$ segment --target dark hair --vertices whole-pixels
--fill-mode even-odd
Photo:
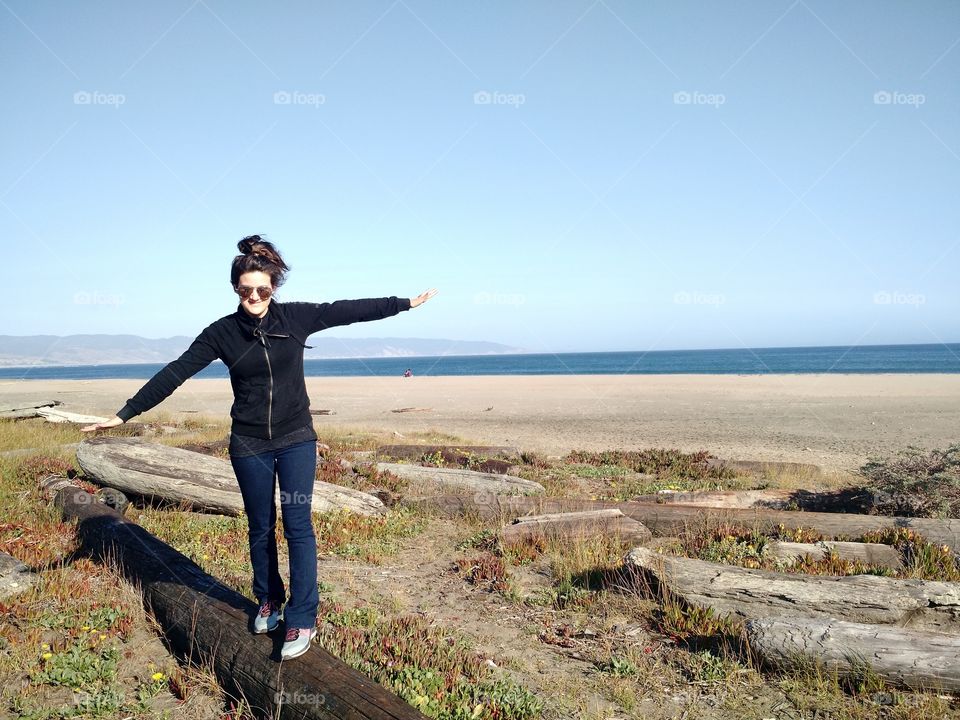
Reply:
[[[290,269],[272,243],[262,239],[260,235],[252,235],[243,238],[238,244],[238,248],[241,254],[234,258],[231,269],[231,286],[236,287],[242,274],[249,272],[264,272],[270,276],[272,285],[276,290],[285,280],[285,275]]]

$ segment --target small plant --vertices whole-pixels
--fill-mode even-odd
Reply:
[[[466,580],[476,586],[498,592],[505,592],[508,588],[508,578],[506,568],[502,558],[489,552],[485,552],[472,558],[459,558],[455,563],[457,570],[465,575]]]
[[[612,655],[608,662],[600,666],[600,670],[618,677],[637,677],[640,671],[637,665],[628,658],[620,656]]]

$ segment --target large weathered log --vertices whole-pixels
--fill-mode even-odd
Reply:
[[[642,524],[624,515],[617,509],[549,514],[517,518],[513,524],[505,526],[501,532],[501,536],[503,543],[509,545],[540,537],[555,539],[561,538],[570,540],[599,535],[616,538],[625,542],[638,544],[649,541],[653,535]]]
[[[394,444],[377,447],[376,458],[383,461],[394,460],[405,460],[418,461],[425,455],[432,455],[438,452],[442,454],[449,452],[453,453],[470,454],[487,458],[496,458],[516,462],[520,462],[520,452],[518,448],[507,446],[436,445],[404,444]]]
[[[488,473],[456,468],[427,467],[413,464],[379,462],[375,465],[379,471],[388,471],[400,477],[411,481],[421,488],[442,491],[454,488],[481,493],[508,494],[514,493],[526,495],[540,494],[546,491],[540,483],[514,476],[495,473]]]
[[[84,440],[77,449],[77,459],[85,474],[100,484],[143,497],[157,497],[176,502],[185,502],[196,510],[232,515],[239,515],[244,508],[236,477],[230,464],[223,460],[187,450],[127,437],[102,436]],[[386,509],[379,499],[367,493],[317,480],[314,485],[311,510],[318,512],[344,508],[363,514],[382,514]],[[279,484],[274,494],[279,506]]]
[[[222,686],[235,697],[243,697],[251,705],[254,717],[379,719],[424,718],[416,709],[318,646],[294,661],[277,663],[282,634],[252,635],[249,624],[257,604],[219,582],[182,554],[67,481],[55,479],[44,486],[67,520],[76,520],[80,547],[89,555],[116,568],[142,591],[145,605],[161,626],[165,642],[176,655],[200,666],[212,667]]]
[[[730,509],[724,510],[652,503],[598,501],[572,498],[518,497],[479,492],[474,494],[452,495],[404,499],[406,503],[431,508],[442,515],[453,516],[469,514],[502,522],[527,514],[615,508],[647,526],[656,536],[677,536],[684,528],[701,523],[705,517],[721,518],[730,522],[764,531],[783,525],[787,529],[811,528],[827,537],[844,536],[853,539],[869,532],[900,528],[912,529],[932,542],[948,546],[956,552],[960,547],[960,519],[940,519],[875,516],[840,513],[795,512],[760,509]]]
[[[0,403],[0,419],[22,419],[35,417],[39,416],[38,409],[43,408],[48,408],[62,404],[61,401],[55,400],[26,400]]]
[[[790,669],[816,663],[845,677],[862,678],[866,667],[889,684],[915,690],[935,690],[955,693],[960,691],[960,637],[887,626],[880,626],[829,619],[797,618],[778,619],[770,618],[747,621],[745,626],[750,647],[769,668]]]
[[[960,584],[862,575],[840,577],[793,574],[743,568],[687,558],[664,555],[638,546],[627,554],[624,561],[624,570],[639,570],[651,583],[651,587],[665,589],[694,605],[711,608],[720,615],[731,615],[745,619],[799,615],[836,618],[857,622],[900,625],[907,627],[960,634]]]
[[[902,567],[902,558],[897,549],[890,545],[875,543],[843,542],[825,541],[817,543],[800,543],[775,541],[768,544],[766,552],[769,556],[788,562],[796,562],[808,555],[815,560],[822,560],[832,553],[846,561],[856,561],[866,564],[883,566],[895,569]]]

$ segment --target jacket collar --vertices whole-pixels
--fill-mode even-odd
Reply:
[[[238,304],[235,316],[243,334],[249,339],[256,339],[267,347],[269,347],[266,337],[290,337],[285,320],[282,304],[273,299],[270,304],[266,314],[261,318],[252,317],[243,307],[242,303]]]

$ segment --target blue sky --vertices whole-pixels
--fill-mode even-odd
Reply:
[[[277,244],[293,269],[278,299],[319,301],[389,295],[412,296],[432,286],[440,293],[423,307],[384,321],[330,331],[344,337],[393,336],[488,340],[544,352],[960,341],[957,285],[960,167],[960,3],[783,1],[719,3],[593,1],[461,3],[411,1],[270,4],[216,1],[63,3],[1,0],[3,158],[0,174],[0,234],[8,264],[6,334],[132,333],[148,337],[191,336],[237,306],[227,281],[239,238],[261,232]]]

